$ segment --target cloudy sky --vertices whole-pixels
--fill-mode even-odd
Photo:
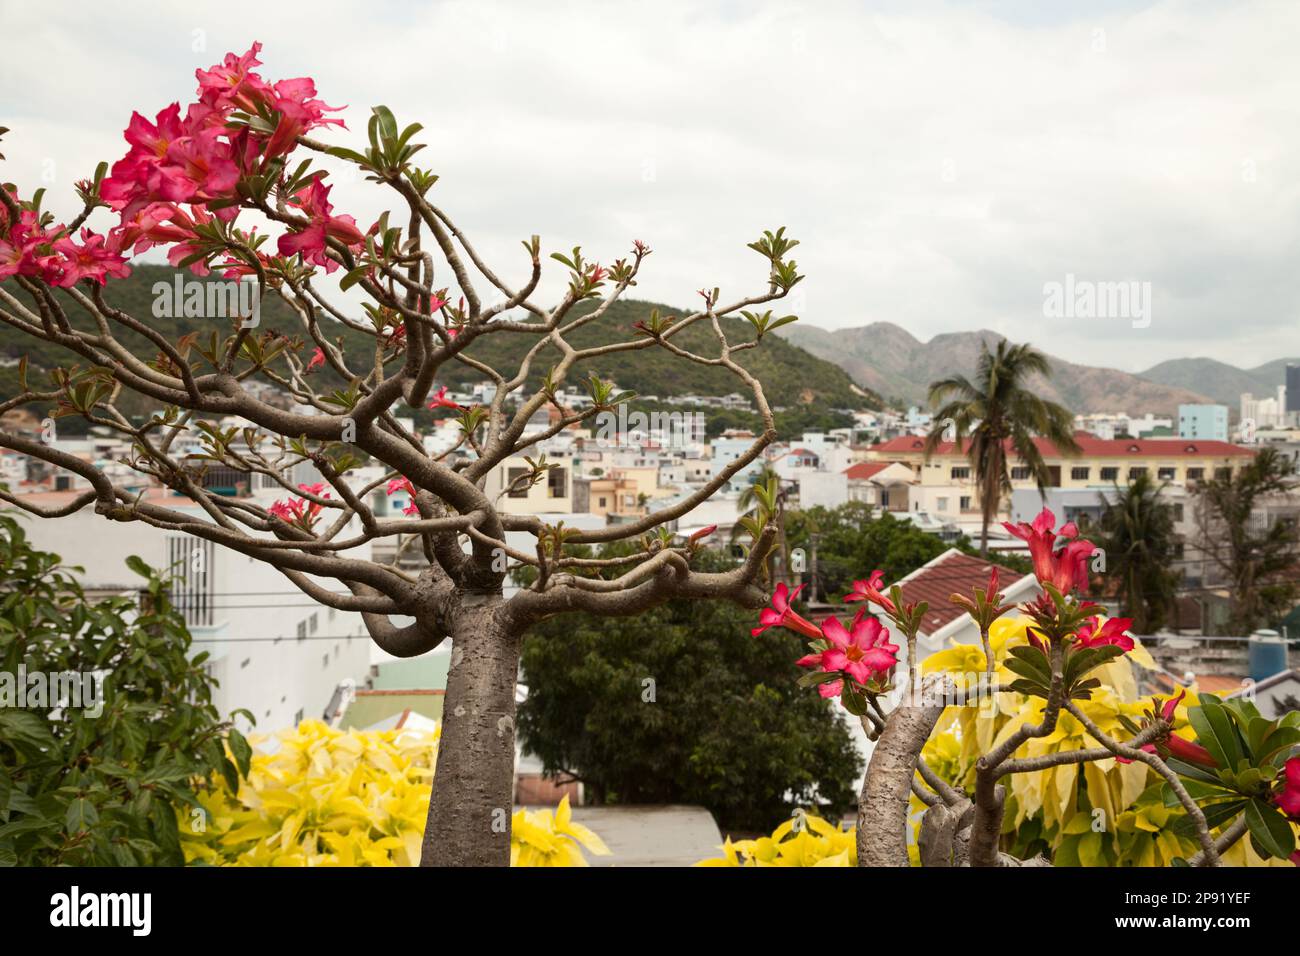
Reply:
[[[423,163],[442,175],[435,197],[500,268],[521,279],[527,266],[518,240],[539,232],[547,252],[581,244],[589,257],[609,262],[640,237],[654,248],[638,290],[643,297],[684,305],[705,284],[738,294],[760,288],[763,264],[744,244],[778,224],[803,241],[795,257],[808,277],[795,304],[804,321],[830,328],[893,321],[923,340],[944,332],[989,328],[1077,361],[1138,371],[1167,358],[1207,355],[1247,367],[1300,352],[1300,4],[1179,2],[761,3],[266,3],[81,5],[0,0],[7,54],[0,62],[0,125],[9,127],[0,174],[29,189],[46,184],[57,212],[73,212],[72,182],[126,149],[120,135],[133,108],[148,114],[194,95],[193,71],[262,40],[265,78],[313,75],[325,101],[342,106],[352,132],[330,134],[331,141],[357,143],[376,102],[425,125]],[[1151,283],[1151,319],[1044,317],[1044,284],[1075,281]],[[334,204],[368,225],[386,199],[373,185],[340,181]]]

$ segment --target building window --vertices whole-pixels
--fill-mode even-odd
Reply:
[[[1179,541],[1173,544],[1172,551],[1173,560],[1180,561],[1184,559],[1185,551],[1185,546],[1183,542]]]
[[[1072,468],[1071,473],[1072,480],[1087,481],[1090,476],[1090,467],[1079,467],[1077,466]]]
[[[330,657],[328,653],[323,655],[322,664],[323,668],[328,668],[330,661]]]
[[[567,469],[560,467],[549,469],[548,476],[548,494],[550,498],[562,498],[566,496],[567,492]]]
[[[296,713],[294,719],[294,725],[296,726],[302,722],[304,718],[305,714],[303,709],[299,709]]]
[[[947,511],[949,506],[949,498],[945,497],[940,497],[936,499],[936,507],[939,512],[942,513]]]
[[[1186,477],[1188,481],[1197,481],[1202,479],[1204,475],[1204,468],[1198,467],[1189,467],[1186,471]]]
[[[1230,480],[1232,473],[1231,467],[1220,467],[1215,469],[1215,480],[1224,481]]]
[[[297,623],[297,638],[302,641],[307,635],[307,624],[305,620]]]
[[[972,498],[969,496],[960,496],[959,503],[960,510],[964,512],[971,510],[971,506]]]
[[[1176,474],[1176,468],[1172,467],[1162,467],[1158,469],[1158,479],[1164,481],[1171,481],[1175,480]]]
[[[1030,468],[1023,466],[1016,466],[1011,469],[1010,476],[1012,480],[1017,480],[1021,481],[1030,479]]]
[[[953,466],[951,469],[950,475],[953,480],[962,480],[970,478],[970,468],[967,466]]]
[[[309,633],[314,634],[318,631],[318,613],[312,613],[308,620],[308,629]]]
[[[509,468],[507,472],[507,487],[511,489],[507,496],[511,498],[528,498],[529,485],[524,479],[530,473],[528,468]]]
[[[1184,506],[1181,502],[1173,504],[1173,511],[1174,521],[1177,523],[1181,523],[1184,519]]]
[[[1146,474],[1148,470],[1146,467],[1140,466],[1135,466],[1129,468],[1128,477],[1130,481],[1134,480]]]
[[[1108,481],[1113,482],[1117,480],[1119,475],[1119,469],[1116,467],[1103,467],[1100,472],[1102,481]]]
[[[607,499],[604,497],[598,497],[598,506],[603,508],[607,506]]]

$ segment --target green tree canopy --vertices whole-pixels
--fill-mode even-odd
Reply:
[[[165,582],[134,556],[127,565],[146,578],[142,602],[125,596],[90,602],[58,555],[33,549],[15,518],[0,513],[0,695],[15,695],[20,676],[25,685],[22,697],[0,705],[0,865],[183,865],[178,837],[178,809],[188,824],[203,825],[192,785],[219,772],[235,785],[251,754],[243,736],[221,720],[211,701],[212,680],[202,668],[206,653],[190,659],[191,639],[181,614],[169,604]],[[76,696],[64,696],[65,707],[50,689],[50,676],[83,674]],[[233,763],[222,742],[228,735]]]
[[[801,670],[793,663],[806,651],[797,636],[772,630],[755,639],[750,633],[757,615],[720,603],[677,600],[645,613],[613,622],[583,614],[541,624],[526,639],[521,665],[529,696],[519,709],[519,728],[526,751],[540,757],[547,771],[569,773],[583,781],[589,799],[610,803],[691,803],[709,808],[724,831],[768,831],[797,807],[817,806],[822,814],[845,812],[855,801],[853,787],[862,765],[845,724],[836,717],[831,703],[796,686]],[[723,565],[723,557],[701,553],[697,563]]]

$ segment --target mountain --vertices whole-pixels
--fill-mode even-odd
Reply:
[[[880,396],[861,390],[844,370],[775,335],[766,337],[759,348],[736,353],[735,359],[761,381],[772,406],[836,408],[880,408]],[[670,354],[660,347],[630,352],[615,352],[578,365],[570,373],[568,382],[581,385],[591,371],[614,380],[621,389],[663,397],[687,394],[719,395],[747,392],[742,382],[724,368],[700,365]],[[178,271],[162,265],[136,265],[130,277],[109,283],[105,297],[109,304],[139,319],[174,342],[189,332],[199,331],[204,342],[213,331],[224,337],[230,330],[229,320],[155,316],[153,286],[160,281],[172,285]],[[46,385],[45,371],[85,360],[0,322],[0,397],[19,392],[16,360],[26,354],[31,368],[28,381],[36,388]],[[667,315],[685,313],[664,305],[624,299],[614,304],[600,320],[586,325],[567,338],[578,349],[632,339],[632,323],[647,318],[652,307]],[[513,370],[538,338],[533,335],[499,333],[480,337],[465,353],[498,369]],[[305,336],[296,315],[278,298],[268,297],[262,311],[260,330],[277,330],[291,336]],[[680,347],[702,355],[716,354],[717,344],[709,324],[701,321],[671,340]],[[343,337],[345,354],[358,357],[373,349],[373,339],[326,319],[335,326],[324,334],[331,339]],[[481,372],[460,363],[451,363],[439,371],[438,383],[456,386],[486,378]],[[152,360],[159,352],[146,338],[119,327],[114,330],[120,340],[141,357]],[[547,346],[534,361],[528,386],[535,387],[561,356],[559,350]],[[725,319],[723,325],[732,342],[745,341],[753,329],[742,319]],[[78,328],[90,328],[89,320],[66,294],[61,293],[71,322]],[[317,385],[334,387],[328,372]],[[593,308],[595,304],[583,304],[574,314]],[[17,296],[26,301],[26,295],[15,289]]]
[[[994,343],[1003,336],[988,330],[941,334],[924,343],[896,324],[878,321],[867,326],[829,331],[799,322],[777,332],[814,355],[836,363],[858,383],[888,398],[925,407],[929,383],[955,373],[973,373],[982,342]],[[1121,371],[1080,365],[1050,356],[1053,375],[1034,384],[1041,396],[1060,403],[1076,412],[1114,412],[1174,414],[1180,403],[1207,402],[1210,397],[1191,383],[1158,382]]]
[[[1234,409],[1238,409],[1242,393],[1250,393],[1256,398],[1274,397],[1278,386],[1285,383],[1285,369],[1287,364],[1300,364],[1300,358],[1278,359],[1251,369],[1242,369],[1210,358],[1191,358],[1166,361],[1138,374],[1149,381],[1181,388],[1193,388]]]

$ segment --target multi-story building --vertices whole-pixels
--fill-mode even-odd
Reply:
[[[1232,473],[1253,457],[1254,449],[1219,441],[1172,439],[1101,439],[1078,433],[1079,453],[1061,453],[1048,439],[1034,439],[1048,469],[1047,487],[1066,488],[1107,487],[1117,483],[1122,485],[1145,471],[1158,481],[1185,484]],[[963,445],[960,449],[950,442],[939,443],[932,455],[926,457],[924,438],[903,436],[870,448],[868,459],[898,461],[910,466],[921,485],[950,485],[974,488],[973,470]],[[1029,467],[1008,447],[1012,488],[1037,488]]]
[[[1228,438],[1228,409],[1226,405],[1212,404],[1180,404],[1178,410],[1178,437],[1186,439],[1204,439],[1227,442]]]
[[[572,482],[574,460],[572,456],[557,457],[548,452],[547,459],[552,466],[543,479],[534,484],[528,484],[524,479],[532,470],[523,455],[506,458],[487,474],[484,490],[490,500],[494,501],[502,512],[512,514],[548,514],[574,512]]]

